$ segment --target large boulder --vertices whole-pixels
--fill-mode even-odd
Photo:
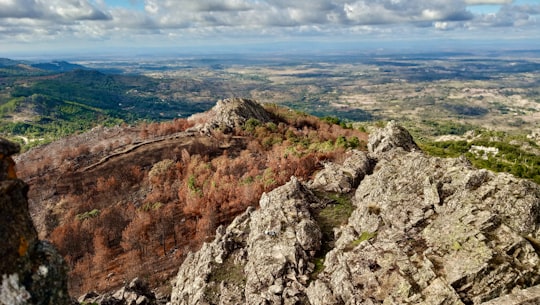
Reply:
[[[368,141],[368,151],[376,155],[395,149],[400,149],[409,152],[409,151],[420,150],[419,148],[408,131],[394,121],[390,121],[385,128],[379,129],[370,135]]]
[[[365,152],[354,150],[348,153],[350,154],[341,165],[333,162],[328,162],[324,164],[324,168],[316,174],[312,181],[309,184],[310,188],[322,191],[340,193],[348,193],[352,191],[357,187],[364,176],[372,172],[374,162]]]
[[[260,123],[270,122],[272,119],[269,113],[257,102],[251,99],[237,98],[229,98],[227,99],[219,100],[213,108],[202,114],[198,114],[191,117],[191,120],[204,122],[194,127],[196,129],[205,133],[209,133],[213,130],[219,130],[228,131],[237,127],[241,127],[250,119],[256,120]]]
[[[18,152],[19,146],[0,138],[0,223],[2,227],[0,231],[0,239],[2,243],[0,250],[0,279],[1,283],[0,290],[0,305],[44,304],[51,305],[55,304],[59,305],[71,303],[67,288],[67,268],[63,260],[50,243],[39,240],[28,209],[27,194],[28,188],[26,184],[15,177],[11,155]]]

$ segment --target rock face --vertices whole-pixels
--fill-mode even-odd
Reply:
[[[49,243],[38,240],[36,231],[34,227],[28,210],[27,193],[28,189],[25,183],[15,177],[11,155],[18,152],[19,146],[0,138],[0,222],[1,226],[0,235],[2,242],[0,249],[0,279],[1,283],[0,290],[0,305],[46,304],[71,304],[67,291],[67,268],[62,258]]]
[[[294,176],[287,184],[261,197],[259,210],[249,209],[225,229],[220,228],[214,241],[204,245],[199,252],[189,255],[179,271],[178,276],[173,285],[172,304],[301,304],[307,301],[305,290],[307,286],[308,276],[314,269],[310,261],[320,246],[321,233],[309,210],[309,206],[319,204],[319,200],[300,182]]]
[[[147,283],[138,278],[135,278],[127,285],[112,293],[101,295],[94,292],[90,292],[82,296],[78,300],[79,303],[84,304],[111,305],[109,304],[120,305],[130,305],[134,304],[139,305],[155,305],[163,303],[159,302],[154,294],[150,289]]]
[[[205,133],[207,133],[215,129],[228,130],[241,126],[249,119],[255,119],[262,123],[271,121],[272,119],[267,111],[258,103],[250,99],[236,98],[231,98],[227,99],[219,100],[215,106],[203,115],[208,118],[205,123],[195,128]],[[201,115],[195,115],[191,118],[196,120]]]
[[[443,159],[426,156],[418,148],[407,131],[391,122],[385,129],[373,134],[369,142],[369,155],[360,156],[354,166],[366,175],[354,192],[353,203],[355,208],[346,225],[334,229],[335,245],[324,257],[323,271],[314,273],[314,253],[324,241],[318,225],[311,215],[311,208],[321,204],[309,189],[294,178],[286,185],[262,197],[259,210],[248,210],[225,229],[220,229],[215,240],[189,256],[180,269],[172,291],[172,304],[427,304],[540,304],[540,188],[537,184],[505,174],[498,174],[472,168],[465,159]],[[333,178],[342,182],[348,174],[341,165],[330,165],[308,185],[324,190],[324,179],[331,184]],[[349,184],[337,183],[326,191],[345,192]],[[378,160],[374,167],[366,167],[372,160]]]

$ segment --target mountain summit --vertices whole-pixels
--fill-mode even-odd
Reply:
[[[201,125],[197,126],[196,128],[203,132],[207,133],[213,130],[218,129],[226,131],[242,126],[250,119],[257,120],[262,123],[273,121],[270,115],[262,105],[251,99],[237,98],[230,98],[228,99],[219,100],[213,108],[202,114],[197,114],[192,117],[192,120],[202,119],[205,122]]]

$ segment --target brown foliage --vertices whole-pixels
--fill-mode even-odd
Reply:
[[[51,239],[72,266],[71,285],[73,291],[83,292],[82,288],[98,289],[107,287],[103,281],[110,272],[121,274],[125,277],[147,274],[151,279],[162,279],[165,274],[173,274],[185,253],[194,250],[213,235],[217,226],[228,223],[237,215],[250,206],[256,206],[262,193],[286,182],[294,175],[301,180],[308,180],[321,166],[321,161],[339,158],[344,149],[333,146],[338,136],[366,138],[363,134],[353,130],[346,130],[306,115],[270,107],[274,111],[275,123],[263,124],[248,132],[240,128],[231,134],[216,133],[211,137],[204,136],[192,138],[191,145],[177,148],[167,158],[145,167],[135,164],[97,177],[93,186],[82,188],[83,192],[76,196],[67,194],[63,199],[67,201],[65,215],[51,234]],[[163,136],[184,130],[193,124],[185,120],[176,120],[168,123],[144,123],[139,128],[138,137],[143,139]],[[77,219],[76,215],[99,208],[100,213],[96,217],[83,220]],[[163,271],[155,274],[153,269]],[[91,269],[92,265],[100,267]]]

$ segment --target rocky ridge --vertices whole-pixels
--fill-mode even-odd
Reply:
[[[173,283],[171,304],[439,304],[534,304],[540,302],[540,255],[539,228],[540,206],[540,188],[537,184],[505,174],[498,174],[472,168],[466,159],[445,159],[430,157],[423,154],[405,129],[392,122],[387,127],[372,134],[368,143],[369,153],[356,152],[342,165],[328,165],[311,182],[303,183],[292,177],[289,183],[263,196],[258,210],[249,209],[226,228],[219,228],[215,240],[204,245],[201,250],[188,256]],[[314,217],[314,211],[324,205],[314,194],[321,191],[354,192],[352,202],[355,208],[346,225],[334,229],[334,248],[325,254],[323,267],[317,267],[315,255],[327,241],[322,238],[321,229]]]
[[[10,156],[20,151],[18,145],[0,138],[0,223],[3,227],[0,231],[0,239],[3,243],[0,249],[0,273],[1,277],[0,296],[0,304],[5,305],[45,304],[50,305],[71,304],[67,289],[67,268],[62,258],[50,244],[38,239],[37,232],[33,224],[29,213],[27,197],[28,186],[15,176],[14,163]]]

